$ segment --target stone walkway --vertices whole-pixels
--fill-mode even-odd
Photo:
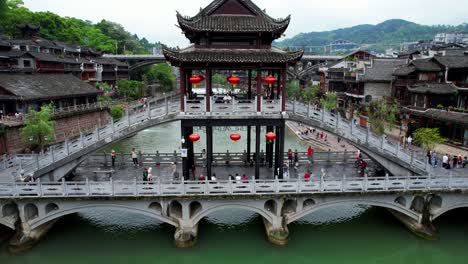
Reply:
[[[291,122],[287,121],[286,124],[288,128],[292,131],[302,140],[306,142],[312,146],[316,150],[321,150],[326,151],[330,150],[333,152],[342,152],[346,149],[348,151],[354,152],[358,150],[357,148],[346,142],[346,140],[342,140],[338,144],[338,137],[316,128],[315,134],[311,133],[305,134],[304,131],[309,131],[314,129],[313,127],[309,127],[295,122]],[[327,141],[318,137],[317,138],[317,133],[323,133],[327,136]]]

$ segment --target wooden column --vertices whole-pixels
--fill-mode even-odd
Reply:
[[[285,141],[285,123],[283,120],[282,123],[280,127],[279,128],[280,132],[279,135],[279,139],[278,137],[277,142],[279,145],[279,155],[280,153],[279,159],[279,163],[280,169],[279,178],[282,179],[283,179],[283,169],[282,169],[284,165],[284,157],[285,145],[284,147]]]
[[[247,128],[247,162],[250,163],[251,159],[251,128],[253,127],[249,126]]]
[[[281,101],[282,107],[282,112],[285,112],[286,110],[286,85],[287,75],[286,77],[287,71],[287,65],[282,71],[282,79],[281,77],[282,85],[282,95],[281,93],[282,99],[282,103]]]
[[[207,69],[206,72],[206,110],[207,112],[211,112],[211,100],[212,82],[212,71],[211,69]]]
[[[192,75],[192,70],[187,70],[186,75],[187,90],[188,96],[187,96],[188,98],[192,99],[194,98],[191,98],[193,86],[192,83],[189,82],[189,80]]]
[[[269,168],[273,168],[274,148],[275,148],[276,140],[268,144],[268,154],[269,152],[268,161],[268,166]],[[274,132],[274,127],[269,127],[269,132]]]
[[[275,99],[280,99],[281,93],[281,70],[277,70],[279,71],[276,71],[277,79],[277,98]]]
[[[277,140],[275,142],[275,151],[274,168],[274,174],[279,176],[279,174],[278,170],[280,167],[280,162],[279,164],[280,158],[280,137],[281,131],[279,126],[277,126],[276,129]]]
[[[256,154],[255,171],[255,177],[256,179],[260,179],[260,142],[261,126],[256,126],[256,151],[255,156]]]
[[[185,180],[189,180],[190,178],[189,165],[188,158],[182,158],[182,169],[183,177]],[[185,138],[185,143],[183,143],[181,147],[185,149],[188,149],[188,136],[189,136],[186,131],[186,129],[182,121],[181,131],[182,137],[184,140]]]
[[[186,77],[185,72],[183,68],[179,68],[180,76],[180,106],[181,112],[185,112],[185,102],[184,97],[186,93]]]
[[[248,94],[247,92],[248,99],[252,99],[252,70],[248,70]]]
[[[261,75],[261,71],[259,67],[257,70],[257,104],[257,112],[261,112],[261,108],[262,94],[262,88]]]
[[[213,131],[212,126],[208,126],[206,127],[207,143],[207,165],[206,163],[207,169],[207,173],[206,177],[207,179],[211,179],[212,175],[212,170],[213,150]]]
[[[192,169],[193,166],[195,166],[194,152],[194,143],[188,139],[191,134],[192,136],[193,132],[193,127],[187,127],[186,130],[187,135],[186,139],[189,141],[186,142],[188,150],[188,159],[187,157],[188,167],[190,169]],[[195,178],[194,180],[196,180]],[[196,178],[196,175],[195,176]]]

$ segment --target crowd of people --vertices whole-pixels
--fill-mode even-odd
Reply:
[[[462,157],[462,155],[451,155],[447,153],[447,154],[443,155],[441,161],[438,154],[438,153],[434,151],[428,151],[426,155],[427,160],[428,164],[435,168],[439,166],[443,168],[448,170],[453,169],[459,169],[466,168],[468,164],[468,157]]]

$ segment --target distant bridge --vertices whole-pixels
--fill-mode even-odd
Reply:
[[[344,57],[343,56],[325,55],[304,55],[301,60],[296,66],[289,69],[288,73],[290,77],[295,78],[300,78],[304,75],[306,70],[317,65],[340,60]],[[107,54],[103,57],[109,58],[116,59],[120,61],[128,63],[130,71],[133,71],[142,67],[155,64],[163,63],[167,62],[165,58],[162,54],[150,55],[115,55]]]

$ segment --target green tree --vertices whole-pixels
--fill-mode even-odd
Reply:
[[[96,83],[96,88],[97,88],[105,92],[110,92],[112,91],[112,87],[106,83],[102,82],[98,83]]]
[[[330,111],[338,106],[338,97],[336,93],[334,92],[331,93],[327,93],[320,101],[322,107],[328,111]]]
[[[97,24],[79,19],[67,17],[61,17],[51,12],[33,12],[23,6],[22,0],[0,0],[0,28],[3,28],[3,33],[8,36],[13,37],[19,37],[19,31],[16,26],[19,24],[28,23],[40,26],[39,36],[48,39],[84,45],[106,52],[133,53],[145,54],[153,47],[165,47],[160,43],[150,43],[146,40],[141,40],[135,35],[130,34],[120,25],[113,22],[103,20]]]
[[[42,106],[40,111],[36,111],[32,109],[29,109],[25,117],[24,122],[24,127],[20,131],[21,137],[24,143],[42,147],[47,144],[54,141],[54,135],[55,123],[52,119],[52,115],[54,106],[51,104]]]
[[[296,99],[300,98],[302,94],[302,90],[299,84],[299,81],[295,80],[287,83],[287,89],[286,93],[288,98],[295,99]]]
[[[371,129],[378,135],[383,135],[388,127],[389,130],[394,127],[396,123],[397,116],[400,112],[400,108],[398,104],[394,102],[389,102],[385,99],[380,99],[382,100],[375,101],[370,104],[370,106],[366,107],[366,111],[368,116]]]
[[[220,86],[224,88],[225,87],[229,85],[229,84],[225,76],[218,73],[217,73],[212,76],[212,82],[214,86]]]
[[[112,106],[111,111],[111,115],[114,120],[115,121],[116,121],[122,118],[124,114],[124,108],[120,105],[114,105],[116,106]]]
[[[154,66],[150,68],[150,70],[144,75],[147,77],[147,81],[150,83],[158,83],[161,85],[163,92],[168,92],[173,90],[176,79],[172,71],[172,69],[170,65],[166,63],[162,63]]]
[[[447,139],[443,138],[440,134],[439,128],[420,128],[413,132],[414,139],[414,143],[421,146],[424,150],[431,151],[429,150],[434,150],[436,146],[443,143],[447,141]]]
[[[138,81],[124,80],[119,80],[117,83],[117,92],[120,97],[134,100],[139,99],[142,92],[143,87],[143,83]]]
[[[307,102],[313,102],[319,99],[321,90],[319,86],[313,86],[303,90],[302,95],[303,100]]]

